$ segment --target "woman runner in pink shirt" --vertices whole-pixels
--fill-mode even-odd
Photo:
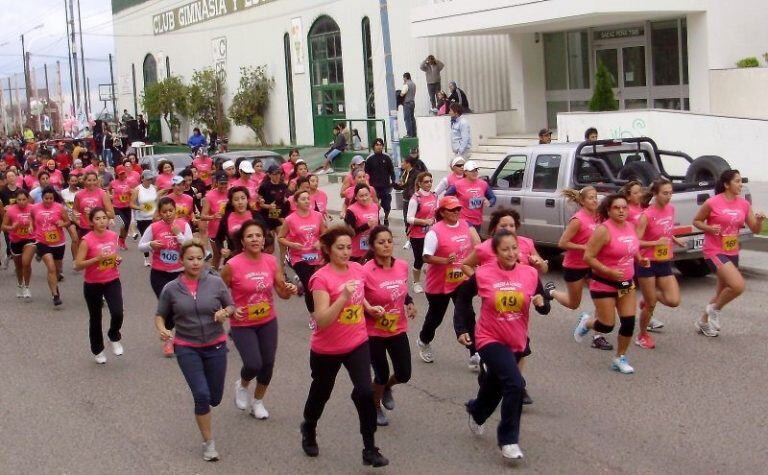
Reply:
[[[665,324],[653,320],[653,315],[657,301],[671,308],[677,307],[680,302],[680,289],[672,268],[673,249],[674,245],[685,247],[685,243],[673,235],[675,224],[675,208],[670,203],[673,192],[672,182],[666,178],[662,177],[654,181],[650,188],[648,198],[653,200],[640,216],[635,225],[637,234],[640,239],[641,254],[650,260],[650,267],[636,267],[636,274],[641,293],[639,334],[635,342],[639,346],[649,350],[655,347],[654,339],[647,331],[660,328]]]
[[[635,370],[629,365],[626,355],[634,330],[636,306],[635,284],[633,280],[636,262],[643,267],[649,267],[649,259],[639,254],[639,241],[634,226],[627,222],[628,206],[626,199],[622,195],[613,194],[606,197],[601,201],[598,212],[603,221],[595,230],[588,242],[584,254],[584,260],[593,270],[589,286],[596,311],[594,318],[584,313],[573,332],[574,338],[579,343],[590,329],[603,334],[611,333],[615,325],[617,313],[619,318],[618,342],[616,355],[610,368],[623,374],[631,374]]]
[[[161,196],[171,191],[172,187],[172,180],[174,176],[174,166],[171,162],[163,160],[158,164],[157,169],[158,173],[156,179],[155,184]]]
[[[184,192],[185,185],[183,177],[178,175],[173,177],[172,182],[172,192],[167,195],[169,197],[176,203],[176,217],[183,220],[192,226],[196,221],[194,213],[194,199],[189,195]]]
[[[477,397],[466,403],[469,428],[476,436],[484,433],[484,424],[501,401],[501,420],[498,427],[497,440],[502,456],[509,459],[522,459],[523,454],[519,446],[519,436],[524,392],[526,384],[519,368],[519,362],[527,353],[529,310],[532,303],[539,314],[547,315],[550,310],[549,300],[543,297],[543,287],[535,269],[519,262],[517,240],[514,234],[504,230],[496,233],[491,240],[496,259],[479,267],[457,297],[455,325],[459,341],[462,345],[476,344],[483,363],[483,370],[480,376]],[[480,316],[472,338],[467,330],[467,320],[473,320],[472,299],[476,294],[481,297]]]
[[[393,257],[393,236],[390,230],[383,226],[377,226],[371,232],[369,238],[369,260],[363,267],[365,274],[365,295],[370,305],[384,308],[384,314],[376,316],[366,313],[366,326],[368,333],[372,367],[374,372],[374,398],[377,414],[377,426],[387,426],[389,422],[381,406],[391,411],[395,406],[391,391],[394,385],[407,383],[411,376],[411,355],[407,332],[407,320],[415,318],[416,310],[412,299],[408,293],[408,280],[409,266],[407,262]],[[387,355],[391,358],[393,374],[391,376]]]
[[[225,212],[226,205],[228,201],[228,176],[222,171],[217,171],[214,176],[214,187],[207,192],[203,200],[203,204],[201,214],[201,220],[207,222],[207,226],[202,227],[211,246],[212,254],[212,260],[211,264],[214,269],[218,269],[221,261],[221,251],[220,244],[216,239],[221,219]]]
[[[355,234],[353,241],[352,260],[356,262],[362,263],[368,250],[368,237],[370,229],[379,224],[379,206],[372,197],[371,192],[372,188],[365,184],[357,184],[354,188],[353,198],[346,211],[345,222],[354,230]]]
[[[706,307],[703,315],[695,324],[697,331],[708,337],[719,336],[721,309],[744,292],[745,286],[744,278],[739,271],[739,236],[741,229],[746,225],[755,235],[761,231],[765,216],[764,212],[754,212],[750,203],[741,196],[742,188],[742,178],[738,170],[727,170],[722,173],[715,186],[715,196],[710,198],[701,206],[693,220],[694,226],[705,233],[703,253],[706,261],[711,270],[716,273],[718,283],[715,295]]]
[[[102,323],[102,305],[105,300],[110,313],[110,326],[107,334],[111,344],[113,353],[117,356],[123,355],[124,349],[120,342],[123,319],[123,306],[122,289],[118,267],[121,261],[118,251],[118,235],[108,229],[109,218],[104,209],[98,207],[91,209],[88,218],[93,228],[81,239],[74,265],[76,269],[84,270],[84,278],[83,291],[89,314],[89,334],[91,351],[97,364],[104,364],[107,360],[104,350]]]
[[[132,214],[131,203],[131,199],[133,184],[127,180],[127,169],[122,165],[118,165],[115,169],[116,177],[110,183],[108,187],[114,209],[116,215],[120,216],[124,224],[121,228],[119,234],[119,244],[122,249],[128,249],[125,241],[131,222]]]
[[[631,225],[636,225],[643,211],[643,200],[645,193],[645,191],[641,182],[637,180],[631,180],[622,187],[619,192],[626,200],[628,204],[628,211],[627,220]]]
[[[243,362],[239,378],[235,384],[235,404],[238,409],[243,410],[250,408],[250,414],[257,419],[262,420],[269,418],[269,414],[264,405],[263,400],[272,376],[277,348],[278,332],[277,316],[273,300],[273,290],[284,300],[297,293],[297,287],[293,284],[285,282],[283,273],[279,271],[276,258],[263,252],[267,232],[258,221],[249,220],[244,223],[236,235],[238,247],[236,255],[227,262],[221,272],[221,278],[230,289],[237,313],[230,320],[231,329],[230,334]],[[248,389],[249,383],[255,379],[256,383],[252,399]]]
[[[80,190],[76,195],[73,207],[73,215],[78,221],[78,235],[81,238],[91,230],[91,224],[88,218],[91,210],[98,207],[104,209],[109,219],[114,219],[114,210],[109,196],[104,190],[99,187],[99,180],[97,172],[86,172],[84,178],[84,189]]]
[[[321,213],[326,219],[330,219],[330,215],[328,213],[328,196],[323,190],[319,189],[319,177],[315,175],[309,175],[310,193],[311,208]]]
[[[66,242],[65,231],[69,224],[67,212],[62,199],[53,187],[48,186],[42,190],[42,202],[32,207],[32,215],[34,225],[37,254],[46,266],[47,272],[47,282],[52,296],[54,307],[62,304],[58,287],[59,280],[63,279],[62,272],[62,262],[65,252],[65,246]]]
[[[198,152],[198,153],[192,162],[192,165],[198,170],[199,176],[208,189],[212,186],[213,169],[213,160],[203,152],[203,153]]]
[[[31,214],[32,208],[28,192],[20,187],[15,191],[15,203],[5,208],[2,224],[2,230],[8,234],[10,255],[13,259],[17,281],[17,298],[31,299],[31,294],[29,288],[31,277],[31,263],[35,253],[34,226]]]
[[[357,409],[364,446],[362,453],[363,464],[378,467],[388,465],[389,461],[383,456],[375,445],[376,413],[370,376],[371,358],[363,310],[381,318],[384,308],[370,306],[364,297],[365,272],[360,264],[350,261],[354,232],[345,226],[329,228],[320,238],[323,257],[327,264],[317,271],[310,280],[310,289],[314,298],[313,331],[310,343],[310,364],[312,380],[303,413],[304,420],[301,425],[302,447],[307,456],[316,457],[319,453],[316,435],[317,424],[332,393],[338,370],[344,365],[353,384],[352,399]]]
[[[412,273],[414,294],[423,293],[424,289],[420,282],[423,265],[423,252],[425,236],[435,222],[435,213],[438,206],[438,199],[436,194],[431,191],[433,180],[432,174],[428,172],[421,172],[416,179],[416,189],[409,201],[406,219],[408,226],[408,235],[414,258]]]
[[[237,247],[237,243],[235,235],[242,225],[244,223],[249,220],[254,220],[261,223],[265,222],[262,216],[258,211],[250,209],[249,202],[249,194],[246,188],[237,186],[229,189],[228,194],[228,200],[215,238],[221,250],[221,255],[225,262],[232,255],[232,250]],[[274,249],[274,243],[271,235],[266,238],[265,249],[268,254],[271,254]]]

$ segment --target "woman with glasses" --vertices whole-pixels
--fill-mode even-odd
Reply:
[[[428,172],[421,172],[416,179],[416,185],[417,189],[409,201],[406,217],[406,223],[410,225],[408,233],[410,242],[414,257],[414,261],[412,270],[413,288],[414,293],[423,293],[424,290],[420,282],[423,259],[424,240],[427,233],[435,222],[435,213],[438,203],[437,195],[431,191],[433,180],[432,174]]]

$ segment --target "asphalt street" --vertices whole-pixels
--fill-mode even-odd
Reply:
[[[715,278],[682,280],[682,306],[674,310],[660,308],[656,315],[668,324],[657,336],[657,349],[645,351],[633,345],[628,356],[637,373],[627,376],[610,371],[610,354],[573,341],[572,330],[578,315],[555,305],[550,316],[532,315],[531,331],[532,349],[525,374],[534,404],[524,409],[520,444],[526,460],[512,464],[503,462],[495,443],[497,412],[487,424],[484,437],[469,434],[463,403],[477,392],[476,375],[466,367],[466,352],[456,343],[451,325],[452,307],[435,340],[436,363],[424,364],[413,351],[413,380],[395,389],[396,409],[389,413],[390,425],[377,431],[377,444],[392,463],[380,473],[686,473],[764,473],[768,455],[768,398],[765,391],[767,322],[766,271],[748,268],[746,293],[724,311],[721,336],[711,339],[695,334],[693,322],[714,290]],[[45,284],[42,264],[34,264],[31,302],[16,300],[13,270],[0,271],[0,414],[0,473],[364,473],[360,458],[361,444],[348,376],[342,371],[332,398],[319,425],[320,457],[311,460],[302,454],[298,428],[309,383],[307,313],[300,298],[278,302],[280,339],[274,379],[264,402],[272,417],[259,422],[233,406],[233,385],[239,374],[240,359],[231,342],[225,400],[213,411],[214,433],[221,461],[207,464],[200,458],[200,437],[194,421],[192,398],[174,359],[164,359],[153,326],[155,299],[135,243],[130,241],[121,268],[125,302],[124,355],[97,366],[89,351],[81,275],[73,273],[68,259],[61,289],[64,306],[54,311]],[[423,295],[415,296],[420,315],[409,329],[413,349],[427,304]],[[411,257],[401,248],[404,233],[396,228],[399,255]],[[561,274],[555,271],[551,278],[562,285]],[[586,295],[581,308],[589,310],[590,300]]]

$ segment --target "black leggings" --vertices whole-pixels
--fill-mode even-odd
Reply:
[[[138,231],[141,236],[145,233],[146,229],[151,225],[153,221],[151,220],[136,220],[136,226]],[[149,256],[149,252],[145,252],[143,256],[148,257]]]
[[[411,376],[411,356],[409,343],[407,333],[404,332],[390,337],[369,336],[369,342],[371,357],[371,363],[374,373],[374,382],[379,385],[386,385],[389,380],[390,374],[389,365],[387,359],[387,353],[392,361],[392,367],[397,383],[405,383],[409,381]]]
[[[249,382],[256,378],[257,383],[268,386],[272,377],[278,340],[278,326],[276,318],[264,324],[255,326],[242,327],[236,326],[231,327],[230,334],[243,362],[240,374],[242,381]]]
[[[420,341],[426,344],[430,343],[434,339],[436,330],[439,327],[443,320],[449,304],[452,299],[456,303],[457,289],[449,294],[434,294],[426,293],[428,304],[428,308],[419,337]],[[476,351],[474,344],[474,336],[475,318],[468,318],[466,323],[469,328],[467,329],[473,342],[468,348],[470,355],[474,355]]]
[[[336,376],[342,364],[346,368],[353,386],[351,397],[356,407],[359,418],[360,430],[365,448],[370,449],[375,446],[374,435],[376,428],[376,412],[370,375],[371,358],[368,341],[348,353],[335,355],[323,354],[310,351],[310,365],[312,380],[304,410],[304,419],[307,428],[311,430],[315,429],[334,387]]]
[[[392,192],[392,188],[388,187],[374,187],[378,198],[385,215],[385,217],[388,216],[391,210]]]
[[[128,228],[129,229],[132,217],[132,208],[128,207],[122,208],[114,208],[115,214],[120,216],[124,223],[124,229],[127,233]]]
[[[314,311],[314,303],[312,293],[309,288],[309,280],[319,267],[317,266],[311,265],[305,262],[301,261],[292,265],[294,271],[299,278],[304,290],[304,297],[307,310],[311,313]]]
[[[102,299],[106,300],[110,315],[110,326],[107,334],[110,341],[116,342],[122,340],[120,331],[123,321],[123,304],[121,283],[119,278],[106,283],[84,283],[83,292],[89,314],[89,334],[91,351],[95,356],[104,350],[102,323]]]
[[[410,238],[411,245],[414,257],[413,268],[419,270],[421,270],[423,266],[423,251],[425,238]]]
[[[178,277],[181,271],[175,272],[169,272],[157,270],[153,268],[150,271],[150,282],[152,289],[158,299],[161,292],[166,284],[172,281],[177,277]]]

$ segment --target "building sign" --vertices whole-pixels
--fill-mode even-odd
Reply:
[[[644,27],[640,26],[635,27],[625,28],[620,28],[608,30],[596,31],[594,33],[594,39],[598,41],[601,40],[605,40],[629,38],[639,37],[644,35]]]
[[[302,74],[305,72],[304,55],[304,36],[303,32],[302,21],[300,17],[291,18],[290,36],[291,50],[291,55],[293,63],[293,74]]]
[[[227,15],[263,5],[275,0],[196,0],[152,16],[153,30],[155,35],[164,34],[195,25]]]
[[[212,53],[212,59],[213,67],[217,74],[224,80],[226,80],[227,45],[227,37],[218,37],[211,40]]]

